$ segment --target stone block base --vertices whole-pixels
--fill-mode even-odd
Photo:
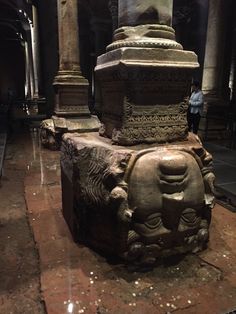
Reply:
[[[195,53],[180,50],[159,48],[133,47],[124,47],[109,52],[99,57],[96,69],[97,78],[101,85],[102,127],[100,130],[100,135],[109,137],[115,144],[129,146],[144,143],[162,143],[186,139],[188,133],[186,117],[187,105],[184,100],[190,89],[192,74],[193,71],[198,65]],[[117,45],[114,42],[112,46]]]
[[[99,127],[100,127],[100,123],[99,119],[95,116],[81,117],[67,119],[54,116],[52,118],[42,121],[40,129],[40,136],[41,142],[43,146],[52,150],[57,150],[60,148],[62,136],[65,133],[72,133],[76,132],[81,133],[98,131]]]
[[[205,109],[199,125],[199,136],[205,140],[210,139],[225,139],[228,137],[227,124],[228,124],[229,112],[230,111],[229,106],[226,102],[222,102],[218,99],[206,99]]]
[[[129,147],[124,147],[111,145],[108,139],[100,138],[97,133],[73,134],[64,134],[61,149],[62,194],[63,208],[63,213],[75,240],[86,244],[107,254],[114,254],[128,261],[139,264],[154,264],[158,258],[190,251],[195,252],[201,250],[206,246],[209,236],[209,226],[211,218],[211,210],[214,204],[214,188],[213,184],[214,178],[211,165],[212,161],[211,155],[203,148],[198,138],[192,134],[188,136],[187,140],[172,144],[162,145],[140,145]]]
[[[89,84],[87,80],[81,76],[79,72],[73,71],[60,71],[56,77],[53,84],[56,92],[56,96],[55,113],[57,116],[66,117],[76,117],[84,115],[90,115],[88,104],[88,90]]]

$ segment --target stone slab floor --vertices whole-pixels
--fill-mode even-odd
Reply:
[[[118,261],[106,258],[81,245],[74,243],[61,214],[61,199],[59,153],[45,150],[40,148],[37,133],[32,132],[30,137],[17,136],[12,144],[8,147],[5,165],[5,171],[1,189],[0,234],[0,246],[1,250],[0,261],[0,313],[34,313],[62,314],[67,313],[109,313],[120,314],[126,313],[149,314],[156,313],[223,314],[236,309],[236,214],[218,205],[214,208],[211,230],[211,239],[207,250],[198,255],[192,254],[166,260],[153,270],[148,271],[133,269],[129,266],[124,266]],[[25,192],[25,202],[23,196]]]
[[[21,138],[16,138],[15,142],[8,145],[8,150],[5,161],[3,175],[1,179],[0,185],[0,314],[20,314],[45,313],[44,304],[40,294],[40,273],[38,251],[35,244],[32,230],[29,224],[24,195],[24,182],[27,160],[31,160],[31,154],[27,147],[21,140]],[[29,147],[32,152],[31,146]]]

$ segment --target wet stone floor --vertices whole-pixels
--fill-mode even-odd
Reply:
[[[16,138],[14,142],[8,148],[4,179],[0,190],[2,203],[1,208],[0,242],[1,252],[5,252],[0,258],[1,264],[0,313],[48,313],[52,314],[71,313],[112,313],[116,314],[131,313],[149,314],[154,313],[188,313],[201,314],[206,313],[223,314],[231,311],[236,308],[236,214],[218,205],[214,208],[211,229],[211,237],[208,249],[200,254],[191,254],[167,259],[163,261],[152,270],[142,269],[135,269],[130,266],[122,264],[119,260],[109,259],[80,244],[74,243],[61,213],[61,197],[59,153],[48,151],[40,147],[37,133],[32,131],[31,135]]]

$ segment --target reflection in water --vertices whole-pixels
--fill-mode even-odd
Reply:
[[[44,171],[42,155],[41,146],[41,142],[39,137],[39,133],[37,128],[31,128],[30,131],[32,143],[33,155],[33,161],[36,162],[37,160],[37,156],[39,157],[40,173],[40,180],[42,186],[44,183],[45,176],[44,175]],[[28,165],[28,169],[29,171],[29,167]],[[31,164],[32,166],[32,161]]]

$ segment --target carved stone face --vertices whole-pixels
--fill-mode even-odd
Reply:
[[[129,206],[134,212],[132,222],[132,229],[139,235],[141,243],[150,244],[157,244],[163,249],[181,245],[189,237],[196,234],[201,227],[200,226],[204,209],[204,186],[200,169],[194,157],[186,152],[164,149],[158,151],[147,153],[140,157],[136,162],[130,176],[129,185]]]

